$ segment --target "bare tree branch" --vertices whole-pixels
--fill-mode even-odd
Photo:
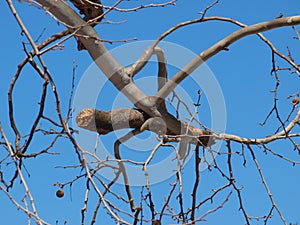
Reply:
[[[161,90],[157,92],[156,96],[158,103],[162,99],[164,99],[173,91],[177,84],[178,84],[183,80],[189,75],[204,62],[206,61],[221,51],[227,49],[230,45],[244,37],[255,34],[274,29],[280,27],[288,26],[292,26],[300,24],[300,16],[290,16],[292,17],[281,18],[248,26],[234,32],[220,41],[215,44],[206,50],[202,52],[197,56],[180,71],[171,78]],[[159,42],[159,38],[154,45]]]
[[[245,138],[234,135],[228,134],[216,134],[216,138],[219,139],[226,140],[230,140],[241,143],[249,145],[266,144],[275,141],[279,139],[283,139],[291,137],[300,137],[300,134],[289,134],[292,129],[299,123],[300,113],[300,108],[299,108],[297,113],[293,120],[281,131],[273,135],[263,138]]]

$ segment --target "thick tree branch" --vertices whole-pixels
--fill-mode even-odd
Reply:
[[[164,140],[168,141],[181,142],[181,136],[190,142],[195,144],[200,142],[200,146],[201,145],[205,146],[213,144],[213,140],[209,140],[210,134],[209,132],[205,131],[189,125],[182,121],[177,119],[168,113],[164,113],[163,117],[167,121],[160,120],[161,124],[154,124],[156,123],[149,124],[145,121],[149,121],[149,115],[137,109],[124,109],[114,109],[110,111],[106,112],[89,108],[85,108],[77,116],[76,121],[78,126],[91,131],[95,131],[102,135],[106,134],[115,130],[121,129],[132,128],[136,129],[140,128],[142,131],[146,129],[159,134],[160,135],[166,135],[170,137]],[[178,122],[172,127],[166,129],[165,133],[161,133],[161,127],[164,127],[164,122],[167,123],[172,120],[176,120]],[[186,133],[188,129],[190,132]],[[152,120],[156,120],[153,117]],[[173,138],[174,135],[177,138]]]
[[[145,126],[148,120],[149,116],[138,109],[115,109],[107,112],[86,108],[81,111],[77,116],[76,121],[79,127],[92,131],[97,131],[98,133],[103,135],[118,129],[133,128],[135,129],[144,127],[143,128],[160,134],[159,129],[155,129],[155,126]],[[269,143],[278,139],[287,138],[294,136],[300,136],[300,134],[291,135],[289,134],[295,125],[299,124],[300,112],[300,108],[293,120],[285,127],[285,129],[273,135],[263,138],[246,138],[231,134],[219,134],[213,133],[213,134],[191,126],[188,128],[192,131],[192,135],[181,135],[185,133],[173,133],[172,131],[177,129],[171,130],[167,128],[164,139],[167,142],[181,142],[183,137],[186,142],[195,144],[200,142],[202,146],[212,145],[214,139],[226,140],[230,140],[241,143],[250,145],[265,144]],[[186,127],[188,125],[182,121],[178,120],[182,127]],[[165,118],[174,117],[171,115],[166,113]],[[210,141],[208,138],[213,137]]]
[[[138,107],[144,111],[151,115],[159,115],[159,113],[155,110],[147,97],[132,81],[130,76],[128,75],[123,66],[121,66],[109,52],[101,41],[101,39],[95,30],[74,11],[65,1],[59,0],[55,1],[49,0],[36,0],[43,6],[45,10],[49,12],[65,24],[71,32],[76,31],[79,40],[84,46],[88,51],[91,56],[97,65],[102,71],[109,80],[113,83],[115,87],[123,93],[126,97]]]
[[[167,75],[166,60],[164,52],[161,48],[157,47],[155,47],[154,51],[157,57],[158,63],[158,90],[159,90],[163,87],[166,82],[168,78]]]
[[[204,62],[206,61],[221,51],[228,48],[230,45],[244,37],[266,31],[281,27],[288,26],[292,26],[300,24],[300,16],[290,16],[292,17],[280,18],[269,21],[260,23],[245,27],[239,30],[234,32],[212,46],[206,50],[201,53],[192,60],[180,71],[171,78],[162,89],[157,92],[156,96],[158,102],[167,97],[181,81],[185,79],[189,75]]]
[[[157,39],[153,45],[153,46],[157,46],[158,43],[166,37],[171,34],[178,29],[189,25],[197,23],[201,23],[211,21],[219,21],[228,22],[236,25],[243,28],[248,26],[238,21],[231,18],[213,16],[211,17],[206,17],[204,18],[202,17],[198,19],[182,22],[171,28],[164,33]],[[271,48],[274,53],[287,62],[296,70],[300,73],[300,67],[294,63],[291,59],[278,51],[269,40],[260,33],[257,33],[257,37],[258,36]]]
[[[102,135],[106,134],[115,130],[129,128],[133,128],[135,129],[141,127],[144,122],[148,119],[148,116],[140,110],[136,109],[128,109],[124,108],[120,109],[116,109],[106,112],[89,108],[85,108],[77,116],[76,121],[78,126],[91,131],[95,131]]]

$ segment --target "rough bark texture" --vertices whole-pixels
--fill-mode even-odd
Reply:
[[[141,111],[137,109],[128,109],[126,108],[116,109],[106,112],[89,108],[85,108],[77,116],[76,121],[79,127],[92,131],[96,131],[101,135],[106,134],[115,130],[129,128],[137,128],[141,127],[144,122],[148,119],[147,115]]]
[[[204,130],[199,129],[192,126],[188,126],[185,122],[178,120],[170,114],[166,114],[164,120],[160,118],[157,120],[148,120],[149,116],[145,113],[138,109],[126,108],[116,109],[106,112],[100,110],[96,110],[91,108],[84,108],[77,116],[76,121],[78,126],[84,129],[97,132],[101,135],[104,135],[115,130],[121,129],[132,128],[137,129],[142,127],[146,129],[161,135],[165,135],[165,142],[178,142],[185,138],[186,142],[192,143],[194,144],[199,143],[203,146],[212,145],[214,140],[210,140],[210,133]],[[181,129],[175,129],[183,132],[174,133],[174,129],[169,129],[165,126],[167,122],[163,122],[171,118],[172,116],[172,120],[176,119],[181,126]],[[146,121],[152,121],[146,125],[148,126],[143,126]],[[187,131],[191,131],[191,133],[187,133]]]
[[[103,18],[103,7],[99,6],[101,5],[101,1],[99,0],[91,0],[88,2],[83,0],[70,0],[74,6],[78,9],[81,15],[85,15],[83,19],[88,22],[89,21],[91,20],[90,25],[93,27],[99,23],[100,23]],[[76,38],[78,45],[77,47],[80,52],[80,50],[84,50],[86,49],[82,43],[80,42],[78,38]],[[92,4],[90,2],[92,2],[96,4]]]

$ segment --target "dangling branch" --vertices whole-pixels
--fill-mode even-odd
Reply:
[[[121,143],[123,143],[130,139],[132,137],[142,132],[140,129],[135,129],[116,141],[114,144],[114,150],[115,158],[118,159],[119,169],[122,172],[125,185],[126,192],[130,203],[131,211],[133,212],[140,207],[136,206],[135,206],[133,197],[131,193],[130,186],[128,178],[124,164],[120,155],[119,147]]]

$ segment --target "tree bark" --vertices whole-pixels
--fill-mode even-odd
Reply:
[[[118,109],[114,109],[110,111],[106,112],[100,110],[96,110],[91,108],[84,108],[77,116],[76,121],[78,126],[85,129],[98,132],[99,135],[104,135],[118,129],[135,128],[141,127],[144,122],[148,119],[148,115],[137,109],[124,108]]]
[[[146,126],[142,126],[153,119],[153,117],[150,119],[149,115],[138,109],[130,108],[113,109],[113,110],[106,112],[90,108],[84,108],[77,116],[76,121],[78,126],[84,129],[97,132],[98,134],[103,135],[107,134],[116,130],[122,129],[131,128],[135,129],[143,127],[147,130],[154,132],[160,135],[164,135],[164,140],[167,142],[179,142],[185,139],[185,142],[206,146],[214,144],[214,142],[211,138],[211,133],[207,131],[189,125],[183,121],[177,119],[168,113],[164,114],[164,120],[157,120]],[[175,127],[170,129],[166,126],[168,120],[176,120],[178,125],[180,126],[179,128]]]

